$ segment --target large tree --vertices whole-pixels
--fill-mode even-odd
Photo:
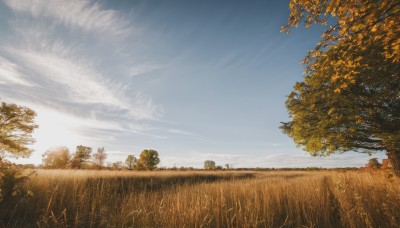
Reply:
[[[33,152],[28,146],[35,142],[35,141],[32,137],[33,130],[39,126],[34,123],[34,118],[36,117],[36,113],[31,109],[14,104],[10,104],[2,102],[0,106],[0,161],[4,156],[6,152],[16,157],[27,157]]]
[[[42,155],[43,159],[42,158],[43,166],[46,168],[58,168],[63,169],[61,168],[66,168],[70,160],[70,153],[68,148],[63,146],[59,146],[61,147],[52,148],[48,150]]]
[[[152,170],[156,168],[160,161],[159,156],[157,151],[153,150],[149,149],[151,150],[143,150],[140,155],[138,162],[137,162],[139,167],[141,167],[145,168],[149,170]]]
[[[76,151],[73,155],[73,157],[71,161],[71,167],[80,169],[82,168],[84,163],[87,162],[90,157],[92,152],[92,148],[90,147],[80,145],[76,147]]]
[[[315,49],[310,51],[304,62],[306,68],[304,81],[296,84],[286,103],[292,121],[283,124],[282,129],[300,146],[313,155],[328,155],[335,152],[356,151],[363,152],[386,151],[397,175],[400,175],[400,62],[399,54],[400,50],[400,25],[398,19],[400,15],[400,2],[388,0],[377,1],[371,0],[327,1],[291,0],[290,5],[291,13],[287,29],[304,21],[307,27],[313,23],[320,23],[325,24],[326,17],[332,16],[336,22],[324,32],[322,41],[317,44]]]
[[[349,82],[337,76],[338,72],[330,62],[341,61],[342,50],[347,44],[339,44],[326,52],[324,56],[319,58],[316,62],[313,72],[305,76],[304,81],[296,84],[293,91],[288,97],[286,104],[292,121],[283,124],[282,128],[295,142],[313,155],[328,155],[335,152],[356,151],[362,152],[385,151],[399,176],[400,167],[400,63],[388,63],[384,57],[375,54],[379,51],[379,44],[369,47],[365,51],[353,50],[354,58],[363,58],[359,65],[354,66],[354,71],[358,74]],[[381,46],[381,51],[385,48]]]
[[[27,157],[33,152],[28,146],[35,142],[32,136],[33,130],[39,126],[34,123],[34,120],[36,114],[33,110],[19,105],[2,102],[0,105],[0,202],[1,202],[17,195],[22,196],[30,195],[30,191],[25,187],[17,184],[19,181],[29,179],[19,168],[12,163],[4,159],[5,155],[11,155],[15,157]]]

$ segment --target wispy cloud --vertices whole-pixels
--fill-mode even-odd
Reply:
[[[6,66],[2,68],[6,75],[0,79],[0,83],[17,83],[25,85],[32,81],[37,87],[30,90],[31,96],[39,96],[41,103],[45,100],[54,100],[58,103],[63,102],[63,105],[57,104],[57,106],[72,107],[89,106],[96,111],[90,111],[90,115],[116,116],[128,120],[156,120],[162,118],[162,108],[154,104],[151,98],[140,91],[132,91],[128,89],[126,82],[119,80],[129,75],[142,74],[160,67],[155,63],[144,63],[137,65],[128,64],[131,55],[120,55],[119,51],[113,48],[104,49],[104,43],[100,44],[98,37],[106,37],[103,41],[107,43],[106,47],[125,42],[116,41],[107,35],[132,35],[133,31],[129,21],[124,19],[121,13],[113,10],[105,9],[99,2],[83,0],[64,1],[60,0],[4,0],[5,4],[16,13],[14,19],[9,22],[14,36],[13,41],[0,43],[0,54],[16,60],[12,63],[8,61]],[[84,33],[96,35],[96,39],[90,42],[80,36]],[[110,67],[104,67],[104,63],[115,61]],[[68,35],[64,32],[77,30],[77,33]],[[124,69],[129,69],[128,75]],[[60,24],[66,28],[60,28]],[[111,54],[113,58],[107,58]],[[99,32],[104,34],[98,35]]]
[[[182,135],[185,135],[190,136],[194,134],[183,130],[177,129],[168,129],[167,131],[170,133]]]
[[[145,135],[149,137],[158,137],[145,122],[157,120],[162,117],[162,108],[154,103],[150,97],[138,90],[134,91],[130,90],[124,81],[119,80],[127,75],[124,69],[129,68],[124,60],[128,56],[119,56],[117,51],[113,54],[116,61],[122,63],[112,69],[112,74],[101,64],[109,60],[108,55],[113,48],[98,51],[99,46],[103,45],[96,39],[88,43],[80,35],[85,33],[95,34],[101,32],[119,35],[132,31],[116,12],[107,10],[103,11],[98,3],[87,1],[54,1],[5,1],[12,10],[18,12],[13,19],[9,21],[11,34],[9,41],[0,41],[0,97],[6,100],[30,107],[39,113],[36,119],[40,127],[35,133],[36,143],[35,148],[40,153],[51,145],[66,145],[70,147],[79,144],[111,144],[116,142],[118,135],[129,135],[134,134]],[[71,29],[78,31],[68,38],[59,35]],[[155,68],[155,64],[145,64],[142,72]],[[115,40],[107,36],[102,42],[113,44]],[[118,142],[118,145],[124,145],[128,142]],[[63,24],[66,28],[60,28],[59,24]],[[98,21],[97,17],[105,17]],[[95,56],[92,51],[96,51]]]
[[[32,83],[28,82],[21,72],[18,65],[0,56],[0,84],[17,84],[25,86],[32,86]]]
[[[151,72],[155,70],[160,69],[163,67],[159,65],[154,63],[147,63],[145,64],[140,64],[131,66],[128,71],[128,75],[131,77],[137,76],[140,75]]]
[[[99,3],[85,0],[70,0],[66,1],[62,0],[4,0],[7,6],[16,12],[27,13],[36,18],[47,18],[55,21],[73,29],[78,28],[84,31],[94,32],[98,32],[106,34],[111,34],[119,36],[125,36],[132,32],[128,21],[119,16],[116,11],[107,9],[108,10],[103,9]]]
[[[71,149],[80,144],[91,146],[105,146],[113,151],[118,151],[118,159],[130,153],[132,144],[142,146],[153,145],[168,138],[188,137],[194,135],[186,129],[182,130],[173,123],[168,123],[163,120],[164,113],[162,105],[154,102],[147,92],[148,87],[141,90],[145,77],[136,78],[140,75],[154,75],[155,71],[164,69],[166,65],[147,58],[142,58],[134,51],[140,49],[135,42],[138,32],[132,20],[126,20],[129,12],[106,9],[105,2],[86,0],[2,0],[0,6],[12,13],[6,22],[0,24],[7,29],[0,30],[1,37],[0,44],[0,97],[5,100],[27,106],[37,111],[36,121],[40,127],[35,132],[34,137],[38,140],[34,147],[37,151],[32,157],[40,163],[40,153],[52,146],[65,145]],[[116,159],[110,156],[110,160]]]
[[[41,86],[53,88],[53,93],[58,95],[60,99],[64,95],[64,101],[79,104],[94,104],[101,105],[107,109],[113,109],[122,113],[126,113],[130,117],[136,119],[153,119],[157,118],[157,107],[152,103],[151,99],[140,93],[136,93],[133,98],[129,97],[125,94],[126,88],[120,83],[114,82],[108,77],[95,70],[95,64],[89,60],[81,57],[74,53],[69,47],[65,47],[62,43],[55,43],[44,48],[38,49],[24,48],[26,49],[18,49],[11,47],[4,48],[10,55],[19,60],[19,66],[42,80],[36,80]]]

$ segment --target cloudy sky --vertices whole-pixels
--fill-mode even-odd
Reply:
[[[104,146],[109,156],[108,161],[125,160],[128,154],[138,155],[143,149],[154,149],[159,152],[162,166],[188,166],[201,167],[205,159],[211,159],[222,165],[229,162],[235,167],[300,167],[315,166],[328,167],[361,166],[370,158],[366,155],[350,153],[324,158],[313,158],[294,145],[291,139],[279,131],[280,122],[289,120],[283,103],[295,82],[301,80],[303,69],[300,62],[308,50],[312,48],[320,37],[321,28],[295,30],[290,34],[280,33],[280,26],[286,22],[289,13],[287,0],[263,1],[223,1],[207,0],[203,1],[187,0],[159,1],[151,0],[135,1],[45,0],[0,0],[0,98],[5,101],[27,106],[37,111],[37,122],[41,127],[35,131],[36,144],[32,146],[36,152],[28,159],[17,159],[19,163],[41,163],[41,155],[46,149],[61,145],[68,146],[72,153],[77,145],[86,145],[95,149]]]

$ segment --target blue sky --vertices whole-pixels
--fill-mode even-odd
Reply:
[[[188,166],[201,167],[204,161],[210,159],[221,165],[229,163],[236,167],[300,167],[315,166],[328,167],[361,166],[370,158],[364,154],[349,153],[325,158],[313,158],[295,146],[291,139],[279,131],[280,121],[287,121],[288,117],[284,103],[295,82],[302,79],[303,66],[299,64],[307,52],[319,40],[321,28],[305,29],[296,29],[290,34],[280,33],[280,26],[286,23],[289,14],[288,1],[203,1],[185,0],[163,1],[148,0],[144,1],[20,0],[2,0],[0,4],[0,97],[7,102],[13,102],[30,107],[38,113],[37,122],[41,127],[33,134],[37,141],[33,147],[36,152],[28,159],[18,159],[20,163],[41,163],[41,153],[52,147],[61,145],[68,146],[72,153],[77,145],[86,145],[95,148],[104,146],[109,156],[108,161],[125,160],[128,154],[138,155],[143,149],[155,149],[159,152],[162,166]]]

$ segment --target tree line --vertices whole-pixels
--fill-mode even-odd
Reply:
[[[204,163],[204,169],[209,170],[220,170],[225,169],[230,170],[228,169],[233,169],[233,165],[232,165],[228,163],[223,166],[225,167],[223,167],[220,165],[216,165],[215,161],[211,160],[206,160]]]
[[[158,153],[156,150],[148,149],[142,151],[138,158],[133,155],[128,155],[124,162],[118,161],[111,163],[106,163],[107,155],[106,151],[104,147],[99,147],[96,152],[93,153],[93,148],[86,146],[78,145],[72,155],[68,148],[63,146],[52,148],[46,151],[42,156],[42,160],[43,168],[54,169],[106,169],[119,170],[123,169],[132,170],[155,170],[160,161]]]

